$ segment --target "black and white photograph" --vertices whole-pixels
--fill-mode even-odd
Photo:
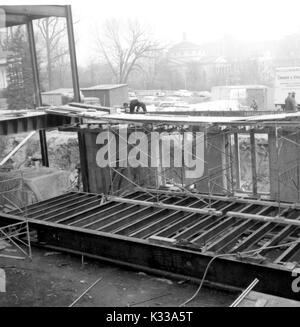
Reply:
[[[99,325],[151,326],[158,323],[162,326],[199,324],[201,311],[207,308],[249,308],[300,307],[300,0],[129,0],[5,1],[0,6],[0,308],[27,307],[97,308]]]

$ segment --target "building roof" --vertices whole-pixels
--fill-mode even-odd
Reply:
[[[176,44],[169,49],[169,51],[174,51],[190,49],[199,49],[200,47],[200,46],[194,43],[187,41],[183,41],[181,42]]]
[[[74,92],[72,88],[59,88],[57,89],[44,92],[43,92],[40,94],[47,95],[58,95],[69,94]]]
[[[25,24],[31,20],[43,18],[52,16],[61,17],[66,17],[67,13],[66,12],[66,6],[58,5],[12,5],[10,6],[0,6],[0,11],[1,9],[0,16],[4,11],[5,17],[5,25],[6,27]]]
[[[80,89],[84,91],[89,90],[109,90],[118,88],[123,87],[128,85],[126,84],[99,84],[101,85],[97,85],[85,88],[82,88]]]

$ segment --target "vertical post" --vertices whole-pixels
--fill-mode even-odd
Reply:
[[[89,181],[88,172],[87,153],[85,136],[83,132],[78,132],[79,151],[80,155],[80,169],[83,187],[83,191],[85,192],[89,192]]]
[[[229,156],[230,178],[230,192],[233,193],[234,193],[234,186],[233,177],[234,173],[233,168],[233,161],[232,144],[232,139],[231,134],[228,135],[229,151]]]
[[[66,14],[67,28],[68,38],[70,57],[72,75],[72,79],[74,96],[74,100],[75,102],[79,102],[81,101],[80,96],[80,91],[78,74],[77,63],[76,55],[75,42],[73,24],[72,13],[70,4],[64,7],[66,7]]]
[[[38,68],[36,50],[34,37],[34,33],[32,21],[31,20],[27,22],[27,29],[28,35],[29,47],[31,58],[33,77],[35,97],[35,104],[38,108],[42,106],[42,102],[40,90],[40,85]],[[44,129],[39,131],[40,143],[42,162],[43,166],[49,167],[48,153],[47,148],[46,132]]]
[[[255,134],[253,130],[251,130],[250,133],[250,143],[251,159],[252,177],[252,185],[253,195],[257,196],[257,178],[256,159],[256,153],[255,138]]]
[[[240,190],[241,187],[240,182],[240,156],[239,147],[238,134],[236,131],[234,134],[234,145],[235,161],[236,179],[236,189],[239,190]]]

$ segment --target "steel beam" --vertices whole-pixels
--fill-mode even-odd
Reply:
[[[68,5],[64,7],[66,11],[67,29],[69,46],[70,58],[72,75],[72,79],[74,96],[74,101],[77,102],[81,102],[80,93],[79,81],[78,74],[77,61],[76,56],[75,41],[73,25],[73,21],[71,7],[72,6]]]
[[[200,281],[208,264],[214,255],[199,253],[201,252],[167,246],[163,246],[145,241],[122,236],[77,228],[48,222],[38,221],[32,219],[28,219],[30,228],[37,231],[40,241],[47,246],[57,247],[67,252],[71,252],[93,257],[117,262],[140,269],[145,269],[149,268],[154,269],[158,272],[168,272],[179,275],[198,279]],[[208,281],[219,283],[241,288],[245,288],[254,278],[259,278],[260,282],[257,287],[257,291],[292,299],[299,300],[299,294],[292,291],[291,285],[295,277],[293,277],[290,270],[282,266],[271,264],[259,264],[245,260],[241,261],[233,257],[219,257],[214,260],[211,269],[209,269],[206,277]],[[6,214],[1,214],[1,223],[10,222],[23,221],[18,217],[10,216]]]
[[[21,17],[25,16],[29,17],[30,20],[32,15],[34,17],[36,16],[49,17],[53,16],[60,17],[65,17],[66,15],[66,10],[65,6],[57,5],[6,5],[2,5],[1,4],[0,9],[2,9],[7,13],[5,14],[20,15]]]
[[[255,134],[253,130],[251,130],[250,133],[250,146],[251,158],[252,184],[252,191],[254,196],[256,196],[258,192],[257,185],[257,173],[256,154],[256,149]]]
[[[141,205],[149,207],[153,207],[173,210],[178,211],[190,212],[202,214],[212,214],[216,216],[218,216],[222,215],[222,212],[211,208],[204,209],[188,207],[180,206],[169,204],[165,204],[161,202],[152,202],[135,200],[118,197],[112,196],[108,198],[114,201],[126,203],[131,204]]]

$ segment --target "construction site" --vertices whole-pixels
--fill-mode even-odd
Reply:
[[[0,139],[14,138],[10,150],[0,153],[0,306],[112,306],[116,307],[153,306],[160,307],[253,306],[300,306],[300,111],[288,112],[260,100],[257,111],[249,107],[239,110],[210,110],[209,103],[203,102],[200,110],[171,106],[166,110],[153,109],[143,113],[130,113],[123,108],[123,102],[129,102],[127,85],[80,87],[71,6],[1,6],[5,17],[3,29],[22,25],[27,29],[34,108],[0,109]],[[56,16],[65,20],[72,77],[72,96],[69,101],[58,102],[62,91],[44,91],[41,86],[34,28],[35,21]],[[71,159],[66,164],[64,154],[58,146],[49,149],[51,136],[57,142],[62,138]],[[13,164],[13,159],[27,146],[24,160],[30,156],[31,164],[27,166]],[[72,179],[66,171],[71,167],[76,173]],[[64,163],[63,169],[56,168],[57,159]],[[36,144],[33,151],[28,144]]]

